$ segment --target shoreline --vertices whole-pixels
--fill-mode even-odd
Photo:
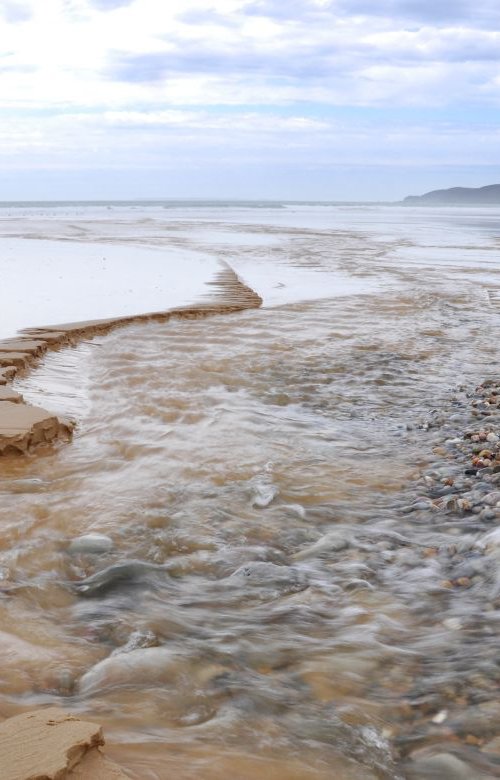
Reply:
[[[27,404],[21,395],[12,389],[11,383],[15,377],[36,367],[40,358],[47,352],[74,345],[83,339],[105,334],[116,328],[140,322],[165,322],[171,319],[197,319],[218,314],[234,313],[262,306],[263,300],[253,289],[246,285],[228,264],[224,265],[213,281],[206,283],[216,288],[215,295],[207,295],[207,301],[156,312],[48,326],[30,327],[21,330],[16,337],[0,340],[0,456],[26,455],[45,445],[71,440],[76,423],[62,416],[57,416],[40,407]]]

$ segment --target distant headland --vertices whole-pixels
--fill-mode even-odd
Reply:
[[[477,188],[455,187],[446,189],[430,191],[420,196],[407,196],[402,203],[409,205],[431,205],[435,204],[452,205],[489,205],[496,204],[500,205],[500,184],[494,184]]]

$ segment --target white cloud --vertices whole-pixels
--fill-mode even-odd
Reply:
[[[433,3],[427,0],[334,0],[144,0],[14,0],[4,3],[0,23],[0,39],[7,44],[0,59],[0,159],[4,167],[158,167],[214,159],[272,159],[324,163],[412,160],[418,151],[421,160],[475,160],[482,163],[498,154],[498,133],[486,121],[480,136],[481,110],[499,106],[500,14],[489,0],[478,9],[468,0]],[[377,111],[413,110],[417,107],[439,111],[439,117],[421,127],[412,115],[406,122],[377,116]],[[470,119],[443,121],[444,110],[471,105]],[[361,113],[348,118],[344,114],[349,106]]]

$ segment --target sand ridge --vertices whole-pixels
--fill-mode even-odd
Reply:
[[[261,297],[241,280],[230,266],[225,263],[213,281],[208,283],[215,288],[214,294],[207,295],[205,300],[191,306],[183,306],[163,311],[122,317],[29,328],[20,331],[17,337],[0,341],[0,456],[26,454],[41,446],[58,441],[71,439],[75,425],[73,421],[53,414],[39,407],[31,406],[8,385],[15,376],[34,367],[45,352],[78,343],[81,339],[103,334],[117,327],[139,322],[154,321],[166,321],[172,318],[194,319],[217,314],[227,314],[261,306],[263,302]]]

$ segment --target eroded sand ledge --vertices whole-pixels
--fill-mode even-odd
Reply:
[[[104,741],[101,727],[94,723],[83,720],[54,707],[26,713],[10,718],[0,724],[0,763],[2,780],[65,780],[70,778],[84,780],[127,780],[127,775],[100,751]]]
[[[207,297],[207,301],[196,305],[180,307],[164,311],[131,316],[25,329],[14,338],[0,341],[0,456],[25,454],[30,453],[40,446],[71,438],[74,427],[73,421],[53,414],[41,408],[27,404],[20,394],[16,393],[10,385],[15,376],[34,367],[45,352],[78,343],[82,339],[106,333],[114,328],[143,321],[166,321],[172,318],[195,319],[216,314],[230,313],[260,307],[263,301],[258,294],[242,282],[230,266],[225,266],[209,284],[216,288],[214,294]]]

